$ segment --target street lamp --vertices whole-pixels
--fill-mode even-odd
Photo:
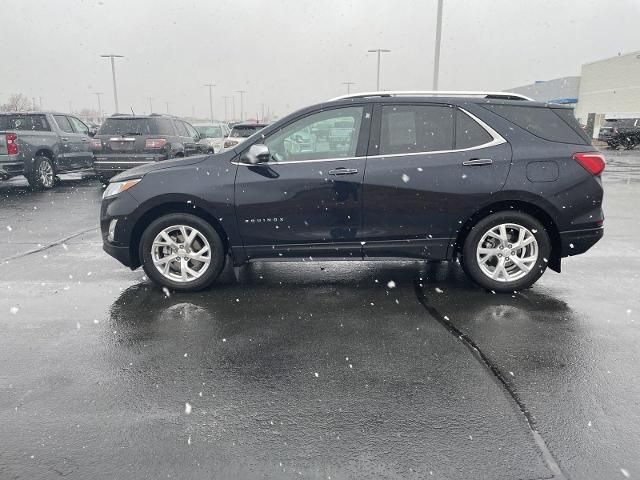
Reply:
[[[383,49],[377,48],[379,49],[371,49],[367,51],[370,53],[377,53],[377,85],[376,90],[380,92],[380,68],[381,54],[384,53],[388,53],[391,51],[387,49]]]
[[[149,112],[150,114],[153,113],[153,105],[152,103],[153,97],[147,97],[147,98],[149,102]]]
[[[114,58],[123,58],[123,55],[111,54],[104,54],[100,57],[106,58],[110,58],[112,71],[113,87],[114,94],[115,110],[114,114],[119,112],[116,80],[115,65]]]
[[[100,95],[102,95],[102,92],[95,92],[93,93],[97,96],[99,120],[101,121],[102,119],[102,111]]]
[[[355,82],[351,82],[347,81],[348,82],[342,82],[343,85],[346,85],[347,89],[347,94],[350,94],[350,87],[355,84]]]
[[[210,114],[210,120],[213,124],[214,119],[213,114],[212,91],[212,88],[216,86],[215,84],[204,84],[204,86],[208,87],[209,91]]]
[[[437,16],[436,33],[435,46],[434,61],[433,84],[433,90],[438,90],[439,71],[441,39],[442,27],[443,0],[438,0]]]
[[[248,93],[244,90],[237,90],[236,92],[240,94],[240,120],[242,123],[243,119],[243,113],[244,115],[243,106],[243,97],[244,93]]]

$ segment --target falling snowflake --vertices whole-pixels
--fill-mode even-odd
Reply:
[[[403,182],[405,183],[409,182],[410,178],[407,174],[403,174],[402,177],[401,176]]]
[[[171,295],[169,289],[167,287],[163,287],[162,290],[165,295],[166,298],[169,298]]]
[[[630,474],[627,469],[621,468],[620,467],[620,471],[625,478],[630,478]]]
[[[436,286],[435,291],[438,293],[443,293],[443,290],[437,287]]]
[[[12,231],[12,227],[9,225],[7,225],[6,228],[8,231]]]
[[[317,379],[319,376],[318,372],[315,372],[314,375]]]
[[[396,288],[396,283],[392,280],[387,283],[387,287],[390,289]]]
[[[188,445],[191,445],[191,436],[189,436],[187,441]]]
[[[19,309],[17,306],[12,306],[10,309],[10,313],[15,315],[16,314],[18,313]]]
[[[185,403],[185,414],[190,415],[192,411],[192,407],[189,403]]]

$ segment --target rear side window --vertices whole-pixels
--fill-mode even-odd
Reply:
[[[11,130],[34,131],[50,131],[51,129],[45,115],[0,115],[0,130]]]
[[[483,105],[483,106],[532,134],[541,138],[551,141],[565,143],[574,143],[585,144],[585,139],[550,108],[544,107],[540,107],[505,105]]]
[[[492,141],[493,137],[480,125],[468,115],[459,109],[456,113],[456,138],[455,149],[462,149],[475,147],[486,144]]]
[[[380,155],[440,151],[453,149],[453,141],[454,109],[447,106],[421,105],[386,105],[382,107],[380,150]]]
[[[170,120],[163,118],[115,118],[107,118],[99,130],[98,134],[103,135],[167,135],[171,135],[173,131]]]
[[[67,117],[63,115],[54,115],[55,120],[58,125],[58,126],[63,132],[70,133],[74,133],[74,131]]]

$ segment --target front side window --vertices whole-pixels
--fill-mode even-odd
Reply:
[[[74,117],[68,117],[74,129],[77,133],[81,133],[87,135],[89,134],[88,128],[85,124],[76,118]]]
[[[382,107],[380,151],[381,155],[425,152],[449,150],[453,149],[453,129],[454,109],[447,106],[425,105],[391,105]]]
[[[194,138],[198,135],[195,129],[188,123],[184,122],[184,125],[187,130],[188,134],[189,137]]]
[[[174,122],[179,136],[183,137],[187,137],[190,135],[189,134],[183,122],[177,120],[175,121]]]
[[[273,161],[298,161],[334,158],[347,158],[356,156],[357,143],[363,116],[364,107],[359,106],[335,109],[321,112],[307,116],[288,125],[268,138],[265,143],[269,148]]]
[[[223,138],[223,133],[222,129],[218,126],[193,126],[202,138]]]
[[[74,133],[74,131],[67,117],[63,115],[55,115],[54,117],[56,122],[61,130],[64,132],[69,133]]]

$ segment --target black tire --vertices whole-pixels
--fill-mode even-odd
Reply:
[[[163,216],[152,222],[146,229],[141,238],[139,254],[145,272],[150,279],[160,285],[176,291],[187,292],[202,290],[210,286],[218,277],[224,268],[225,258],[224,244],[216,230],[207,222],[199,217],[189,214],[176,213]],[[152,253],[153,241],[162,230],[175,225],[182,225],[195,229],[205,237],[210,246],[210,263],[204,272],[197,278],[185,282],[175,281],[167,277],[157,269],[153,262]]]
[[[56,182],[56,175],[54,166],[52,160],[44,156],[37,156],[34,160],[32,170],[26,177],[31,188],[37,190],[50,189],[54,187]]]
[[[504,293],[530,288],[540,277],[546,269],[548,260],[551,253],[551,243],[545,228],[537,219],[525,213],[516,211],[503,211],[488,216],[480,220],[474,225],[466,238],[462,251],[461,263],[466,274],[476,283],[487,290]],[[525,275],[512,281],[493,279],[481,269],[477,256],[477,251],[480,242],[486,233],[502,224],[513,224],[524,227],[534,236],[537,243],[537,258]],[[513,235],[515,231],[507,230],[508,235]],[[492,261],[498,261],[498,257],[492,257]],[[508,262],[504,265],[509,267]],[[496,238],[495,242],[499,242]]]

